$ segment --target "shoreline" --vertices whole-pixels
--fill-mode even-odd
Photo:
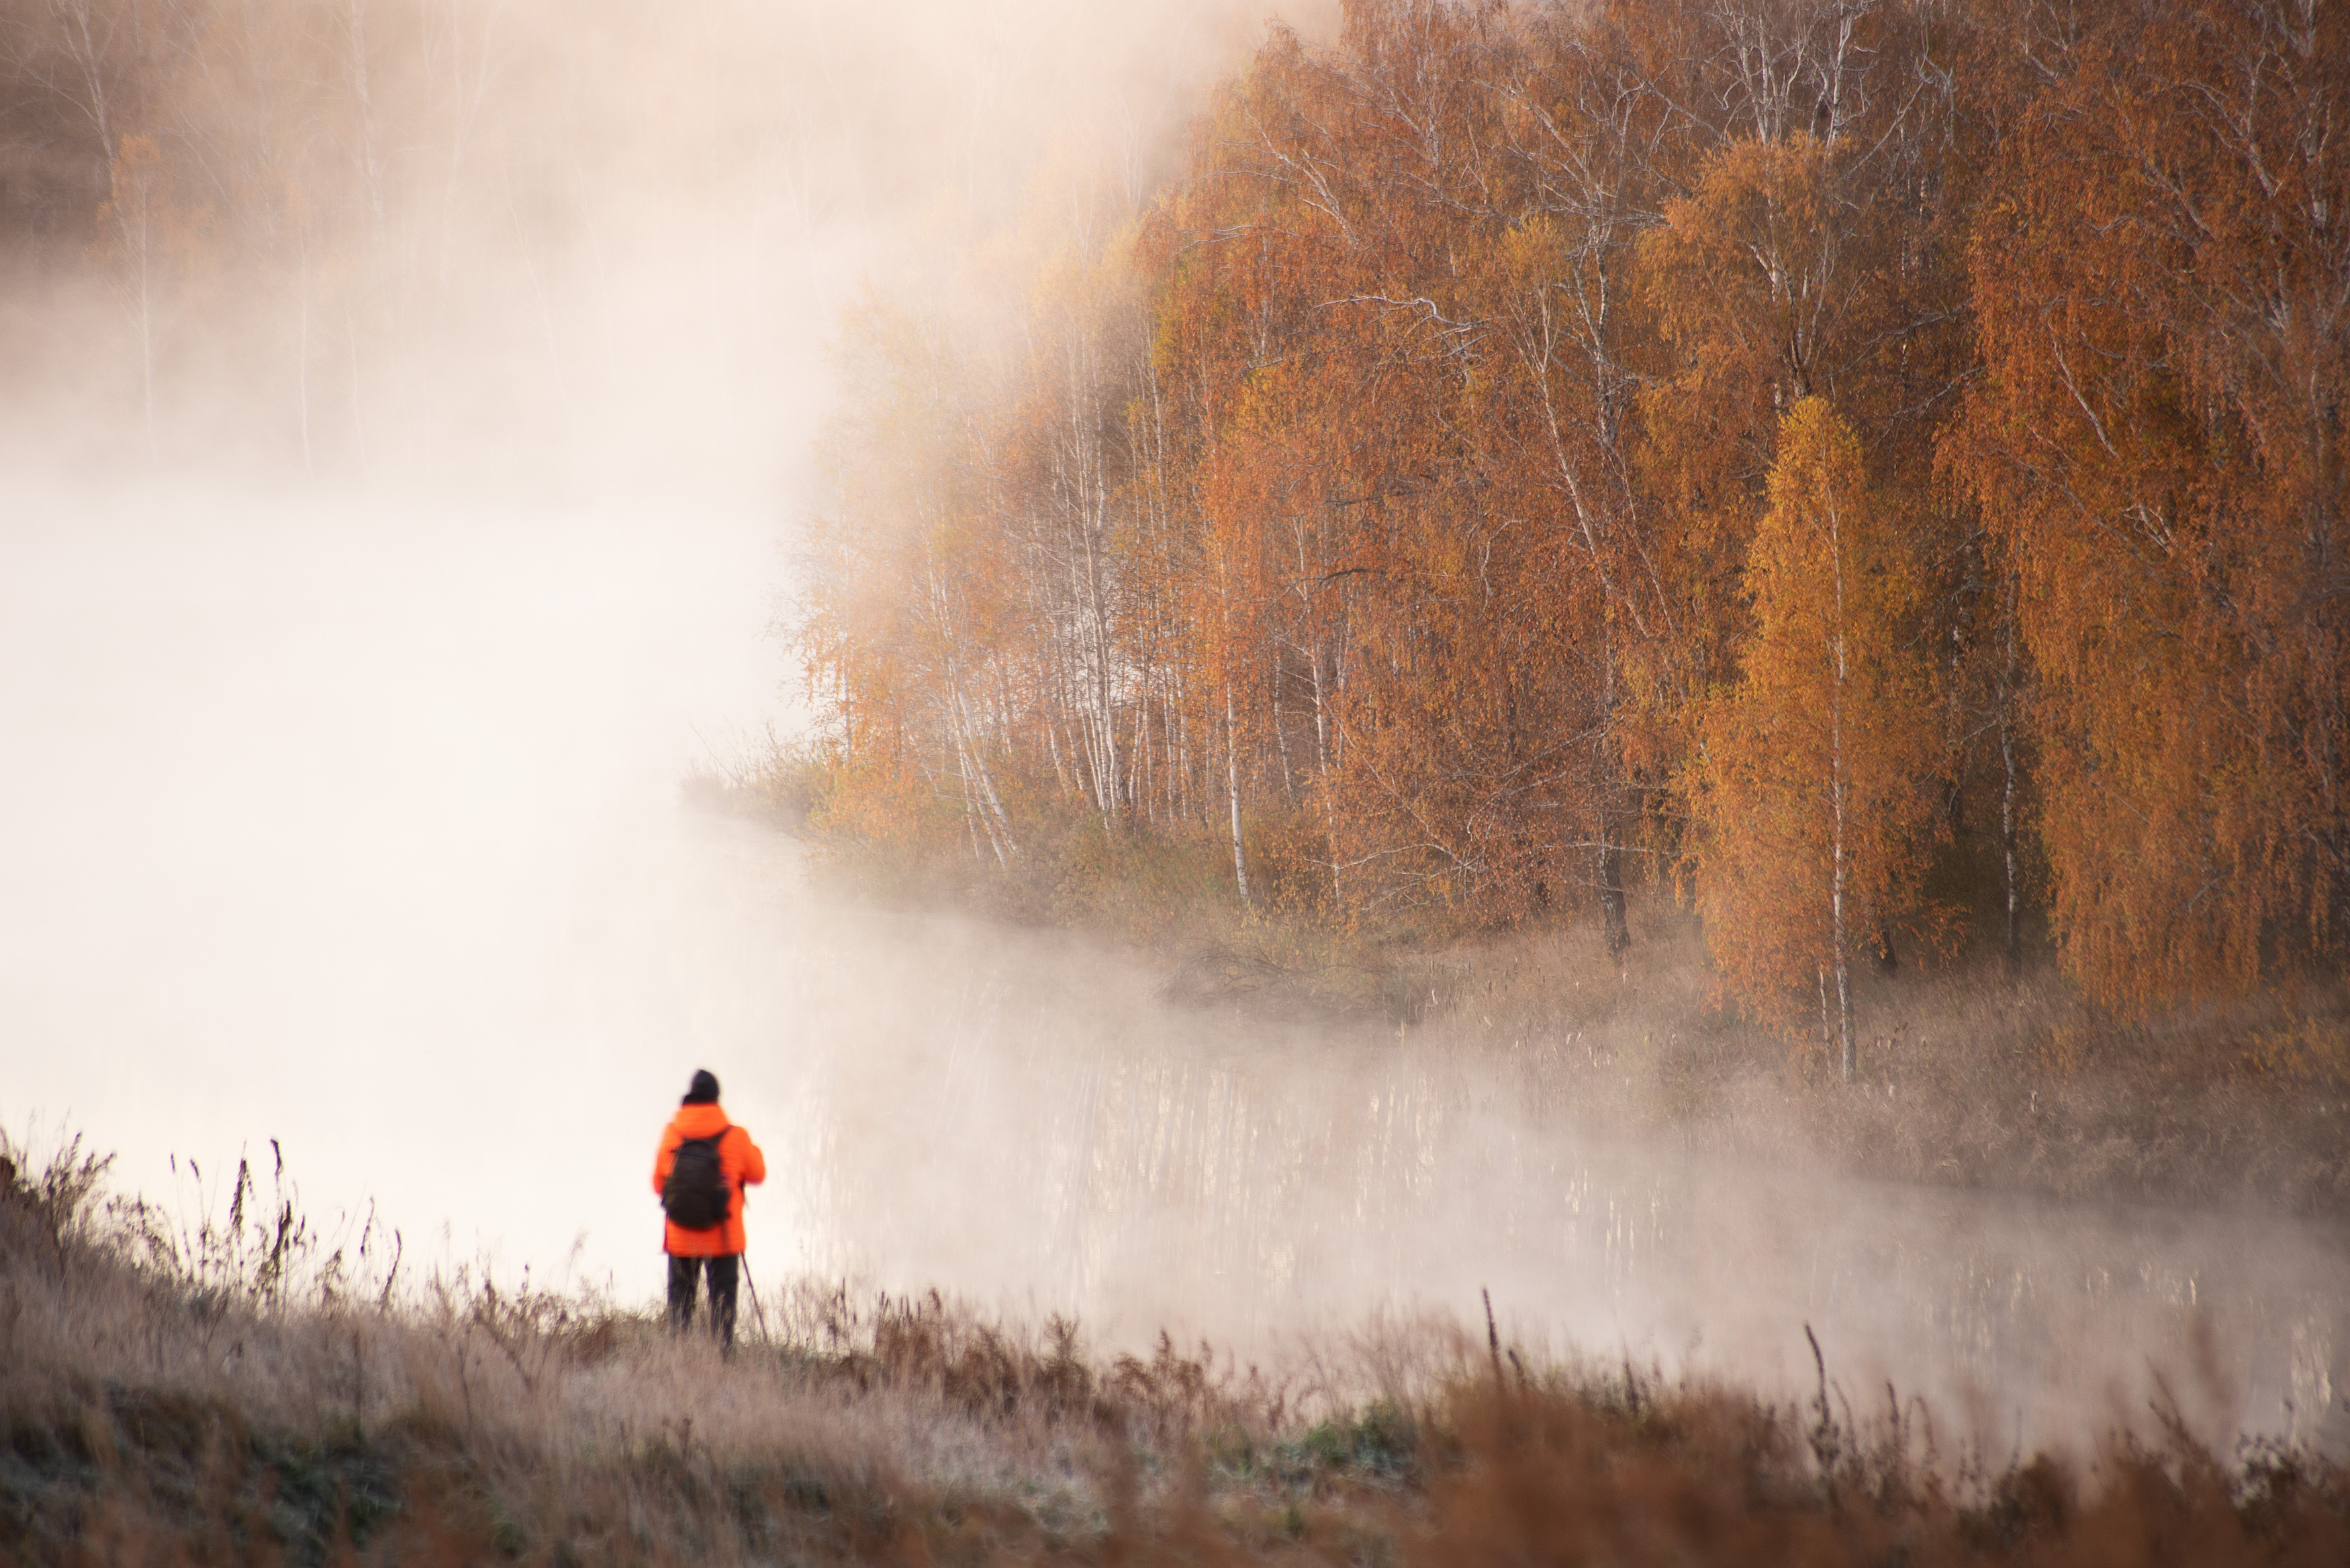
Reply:
[[[1807,1394],[1783,1405],[1737,1384],[1579,1356],[1555,1360],[1487,1324],[1422,1323],[1352,1343],[1344,1364],[1243,1367],[1167,1342],[1139,1356],[1095,1353],[1076,1323],[994,1320],[932,1294],[863,1301],[838,1288],[797,1287],[770,1305],[781,1336],[744,1339],[728,1361],[700,1342],[672,1343],[653,1314],[455,1275],[370,1301],[367,1271],[338,1272],[312,1255],[289,1273],[238,1236],[211,1238],[206,1267],[140,1241],[131,1211],[102,1203],[103,1160],[63,1158],[0,1191],[0,1261],[9,1371],[0,1378],[0,1546],[27,1563],[184,1554],[209,1563],[801,1561],[809,1563],[1441,1562],[1594,1552],[1624,1562],[1781,1559],[2103,1562],[2115,1539],[2158,1532],[2205,1563],[2329,1563],[2350,1542],[2350,1473],[2324,1441],[2228,1447],[2191,1376],[2135,1422],[2085,1435],[2079,1451],[1992,1452],[1998,1438],[1956,1437],[1958,1413],[1848,1382],[1856,1368],[1823,1355]]]
[[[1619,965],[1604,951],[1596,920],[1568,916],[1520,931],[1441,935],[1347,931],[1196,902],[1147,927],[1045,915],[998,879],[914,888],[875,877],[849,846],[753,796],[721,809],[705,794],[695,806],[804,843],[817,896],[897,913],[946,915],[1008,931],[1066,935],[1149,969],[1170,1012],[1360,1034],[1401,1030],[1422,1045],[1505,1062],[1532,1054],[1544,1064],[1548,1093],[1575,1096],[1591,1132],[1623,1138],[1681,1137],[1711,1153],[1928,1188],[2225,1212],[2244,1210],[2350,1224],[2350,990],[2314,983],[2126,1022],[2100,1013],[2040,953],[2012,981],[1991,953],[1915,954],[1897,973],[1856,977],[1860,1081],[1838,1084],[1817,1042],[1762,1026],[1723,1001],[1694,917],[1652,888],[1629,900],[1635,942]]]

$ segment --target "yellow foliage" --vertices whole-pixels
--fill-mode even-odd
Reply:
[[[1908,637],[1918,597],[1917,569],[1899,531],[1869,490],[1856,440],[1825,399],[1803,400],[1787,419],[1769,485],[1771,504],[1756,529],[1745,580],[1756,623],[1736,683],[1707,702],[1699,723],[1702,747],[1690,775],[1699,895],[1710,946],[1731,989],[1759,1013],[1784,1025],[1828,1001],[1829,978],[1866,935],[1916,914],[1917,883],[1936,831],[1932,786],[1940,755],[1925,669]]]

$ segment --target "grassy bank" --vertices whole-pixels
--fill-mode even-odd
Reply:
[[[2340,1563],[2350,1552],[2350,1476],[2316,1455],[2264,1448],[2214,1454],[2166,1407],[2083,1460],[1968,1450],[1894,1391],[1846,1390],[1825,1364],[1813,1398],[1776,1407],[1734,1388],[1671,1383],[1635,1369],[1536,1365],[1506,1342],[1431,1323],[1365,1333],[1297,1368],[1256,1368],[1164,1343],[1150,1357],[1092,1355],[1075,1324],[1005,1324],[936,1299],[856,1301],[840,1289],[801,1284],[764,1301],[732,1361],[616,1303],[514,1288],[466,1272],[409,1279],[379,1236],[319,1237],[286,1200],[238,1179],[230,1222],[174,1228],[152,1206],[105,1197],[105,1163],[69,1149],[0,1189],[0,1559],[36,1563]]]
[[[1822,1039],[1765,1030],[1716,999],[1695,920],[1661,898],[1635,904],[1636,944],[1619,961],[1583,926],[1399,954],[1392,987],[1426,999],[1418,1031],[1458,1048],[1529,1057],[1539,1090],[1586,1118],[1639,1137],[1673,1138],[1732,1158],[1825,1165],[1875,1179],[2036,1192],[2064,1199],[2227,1208],[2245,1205],[2350,1217],[2350,1033],[2338,992],[2270,996],[2126,1024],[2095,1012],[2044,962],[2012,979],[1995,962],[1914,963],[1859,980],[1860,1075],[1847,1086]]]
[[[1743,1013],[1718,983],[1697,917],[1660,885],[1636,888],[1629,898],[1630,949],[1611,955],[1592,909],[1570,906],[1506,931],[1477,928],[1471,911],[1406,911],[1383,923],[1333,921],[1317,898],[1306,825],[1259,824],[1248,839],[1255,901],[1243,909],[1233,895],[1229,842],[1069,824],[1006,868],[963,857],[928,860],[826,823],[822,771],[810,757],[773,750],[759,765],[702,780],[694,802],[802,834],[833,897],[958,909],[1015,924],[1061,927],[1113,940],[1160,973],[1165,997],[1208,1018],[1231,1012],[1384,1031],[1525,1065],[1532,1088],[1598,1128],[1731,1157],[1820,1164],[1872,1179],[2034,1192],[2066,1199],[2270,1209],[2350,1219],[2350,992],[2334,978],[2128,1021],[2098,1010],[2060,971],[2043,930],[2033,929],[2019,968],[1988,940],[1942,951],[1905,944],[1889,971],[1869,964],[1855,971],[1859,1083],[1846,1086],[1819,1033],[1775,1030]],[[1943,893],[1954,901],[1990,897],[1991,882],[1955,877]],[[1966,929],[1999,929],[1987,909]]]

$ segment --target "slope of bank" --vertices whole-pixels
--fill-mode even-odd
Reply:
[[[365,1241],[329,1249],[285,1202],[238,1204],[232,1224],[173,1231],[151,1205],[104,1196],[105,1162],[68,1150],[26,1177],[1,1166],[0,1555],[23,1563],[1167,1563],[1740,1562],[2339,1563],[2350,1550],[2350,1476],[2324,1454],[2265,1446],[2217,1454],[2175,1400],[2095,1445],[2094,1461],[1979,1452],[1891,1390],[1880,1416],[1822,1366],[1816,1397],[1794,1408],[1623,1369],[1538,1366],[1502,1339],[1430,1323],[1362,1334],[1315,1366],[1239,1368],[1207,1348],[1106,1359],[1088,1355],[1076,1324],[1006,1325],[930,1298],[866,1303],[813,1286],[764,1306],[731,1361],[608,1302],[515,1290],[463,1272],[406,1283]]]

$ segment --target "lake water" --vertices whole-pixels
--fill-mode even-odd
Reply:
[[[1255,1352],[1339,1337],[1373,1315],[1432,1314],[1480,1328],[1486,1289],[1508,1334],[1532,1346],[1752,1378],[1791,1393],[1811,1384],[1809,1324],[1854,1403],[1883,1408],[1885,1381],[1929,1398],[1949,1426],[1992,1443],[2066,1438],[2144,1412],[2158,1372],[2204,1427],[2312,1436],[2342,1380],[2350,1262],[2336,1231],[2287,1220],[2095,1209],[1711,1165],[1674,1148],[1614,1145],[1582,1129],[1537,1047],[1466,1059],[1383,1033],[1287,1029],[1167,1007],[1144,976],[1086,944],[930,918],[823,908],[795,890],[791,848],[750,829],[712,825],[688,832],[722,879],[767,891],[743,919],[772,922],[783,1007],[763,1026],[791,1041],[792,1075],[765,1111],[781,1134],[777,1210],[804,1265],[902,1290],[937,1283],[1031,1313],[1075,1310],[1114,1342],[1145,1342],[1164,1324]]]
[[[121,1154],[121,1185],[201,1202],[169,1157],[199,1158],[216,1199],[225,1166],[278,1138],[315,1215],[377,1209],[425,1260],[490,1259],[503,1273],[601,1283],[634,1301],[659,1287],[658,1216],[647,1180],[653,1139],[695,1065],[712,1067],[775,1172],[749,1209],[754,1281],[815,1271],[897,1291],[935,1286],[1027,1316],[1075,1312],[1102,1345],[1201,1335],[1249,1355],[1296,1356],[1385,1316],[1482,1324],[1481,1289],[1520,1343],[1808,1389],[1810,1324],[1856,1406],[1881,1407],[1886,1377],[1991,1445],[2079,1436],[2143,1408],[2159,1370],[2206,1428],[2310,1436],[2343,1392],[2350,1258],[2339,1229],[2265,1219],[2075,1208],[1707,1165],[1676,1147],[1615,1145],[1580,1127],[1537,1043],[1469,1059],[1384,1033],[1296,1029],[1168,1007],[1148,972],[1080,940],[832,904],[813,895],[792,840],[678,808],[679,770],[733,725],[779,712],[773,529],[760,519],[358,510],[324,523],[298,504],[31,496],[0,537],[0,1117],[38,1144],[67,1124]]]

